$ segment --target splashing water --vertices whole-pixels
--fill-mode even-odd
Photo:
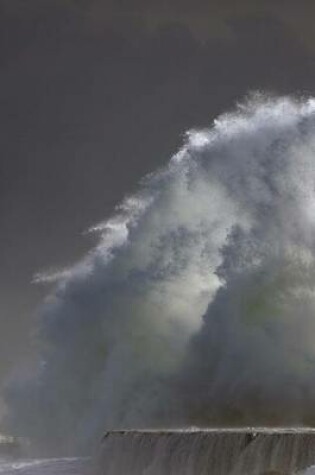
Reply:
[[[315,416],[315,101],[256,96],[238,107],[235,112],[220,116],[210,129],[189,132],[184,145],[167,166],[143,180],[137,195],[127,198],[117,209],[113,217],[92,229],[100,235],[99,244],[78,264],[54,276],[38,275],[37,281],[56,280],[55,288],[42,307],[40,332],[41,350],[37,373],[26,381],[12,383],[6,394],[9,412],[6,424],[11,433],[31,439],[38,447],[70,453],[95,442],[109,428],[272,424],[313,425]]]

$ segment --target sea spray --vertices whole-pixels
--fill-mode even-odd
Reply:
[[[144,179],[136,195],[125,199],[109,220],[95,227],[100,242],[78,264],[56,275],[38,275],[38,281],[55,281],[54,288],[42,307],[38,335],[41,347],[36,373],[25,382],[15,381],[7,390],[8,417],[5,422],[11,433],[27,437],[39,448],[70,453],[97,441],[105,430],[112,428],[238,424],[249,423],[313,424],[315,412],[315,292],[315,101],[257,96],[236,107],[234,112],[219,117],[210,129],[190,131],[181,150],[172,158],[167,166]]]

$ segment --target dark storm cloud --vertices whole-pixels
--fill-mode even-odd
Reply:
[[[189,127],[208,125],[216,114],[227,108],[251,89],[267,89],[282,93],[314,91],[315,78],[312,33],[309,26],[314,8],[312,2],[286,2],[285,10],[280,2],[227,2],[132,2],[99,2],[1,0],[0,5],[0,98],[1,144],[0,182],[1,246],[1,335],[4,342],[0,347],[1,372],[5,370],[23,353],[28,354],[26,336],[41,291],[29,284],[33,273],[44,268],[66,264],[81,254],[89,243],[80,235],[86,228],[107,216],[123,195],[131,191],[142,176],[165,162],[180,143],[182,134]]]

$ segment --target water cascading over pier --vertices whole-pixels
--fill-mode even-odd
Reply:
[[[288,475],[302,473],[307,468],[315,464],[315,429],[292,429],[243,428],[235,429],[182,430],[126,431],[112,431],[105,434],[99,459],[99,468],[100,474],[113,475],[241,475]]]

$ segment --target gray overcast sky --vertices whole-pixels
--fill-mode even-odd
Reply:
[[[1,125],[0,158],[0,380],[23,357],[29,355],[37,305],[47,290],[31,285],[32,275],[38,271],[71,263],[89,248],[90,238],[81,235],[85,229],[107,216],[122,196],[135,188],[138,180],[146,173],[165,163],[181,142],[182,133],[188,128],[207,125],[219,113],[230,107],[249,90],[258,89],[282,93],[310,94],[315,92],[315,35],[313,31],[315,9],[314,0],[262,1],[246,0],[194,1],[112,0],[0,0],[0,117]]]

